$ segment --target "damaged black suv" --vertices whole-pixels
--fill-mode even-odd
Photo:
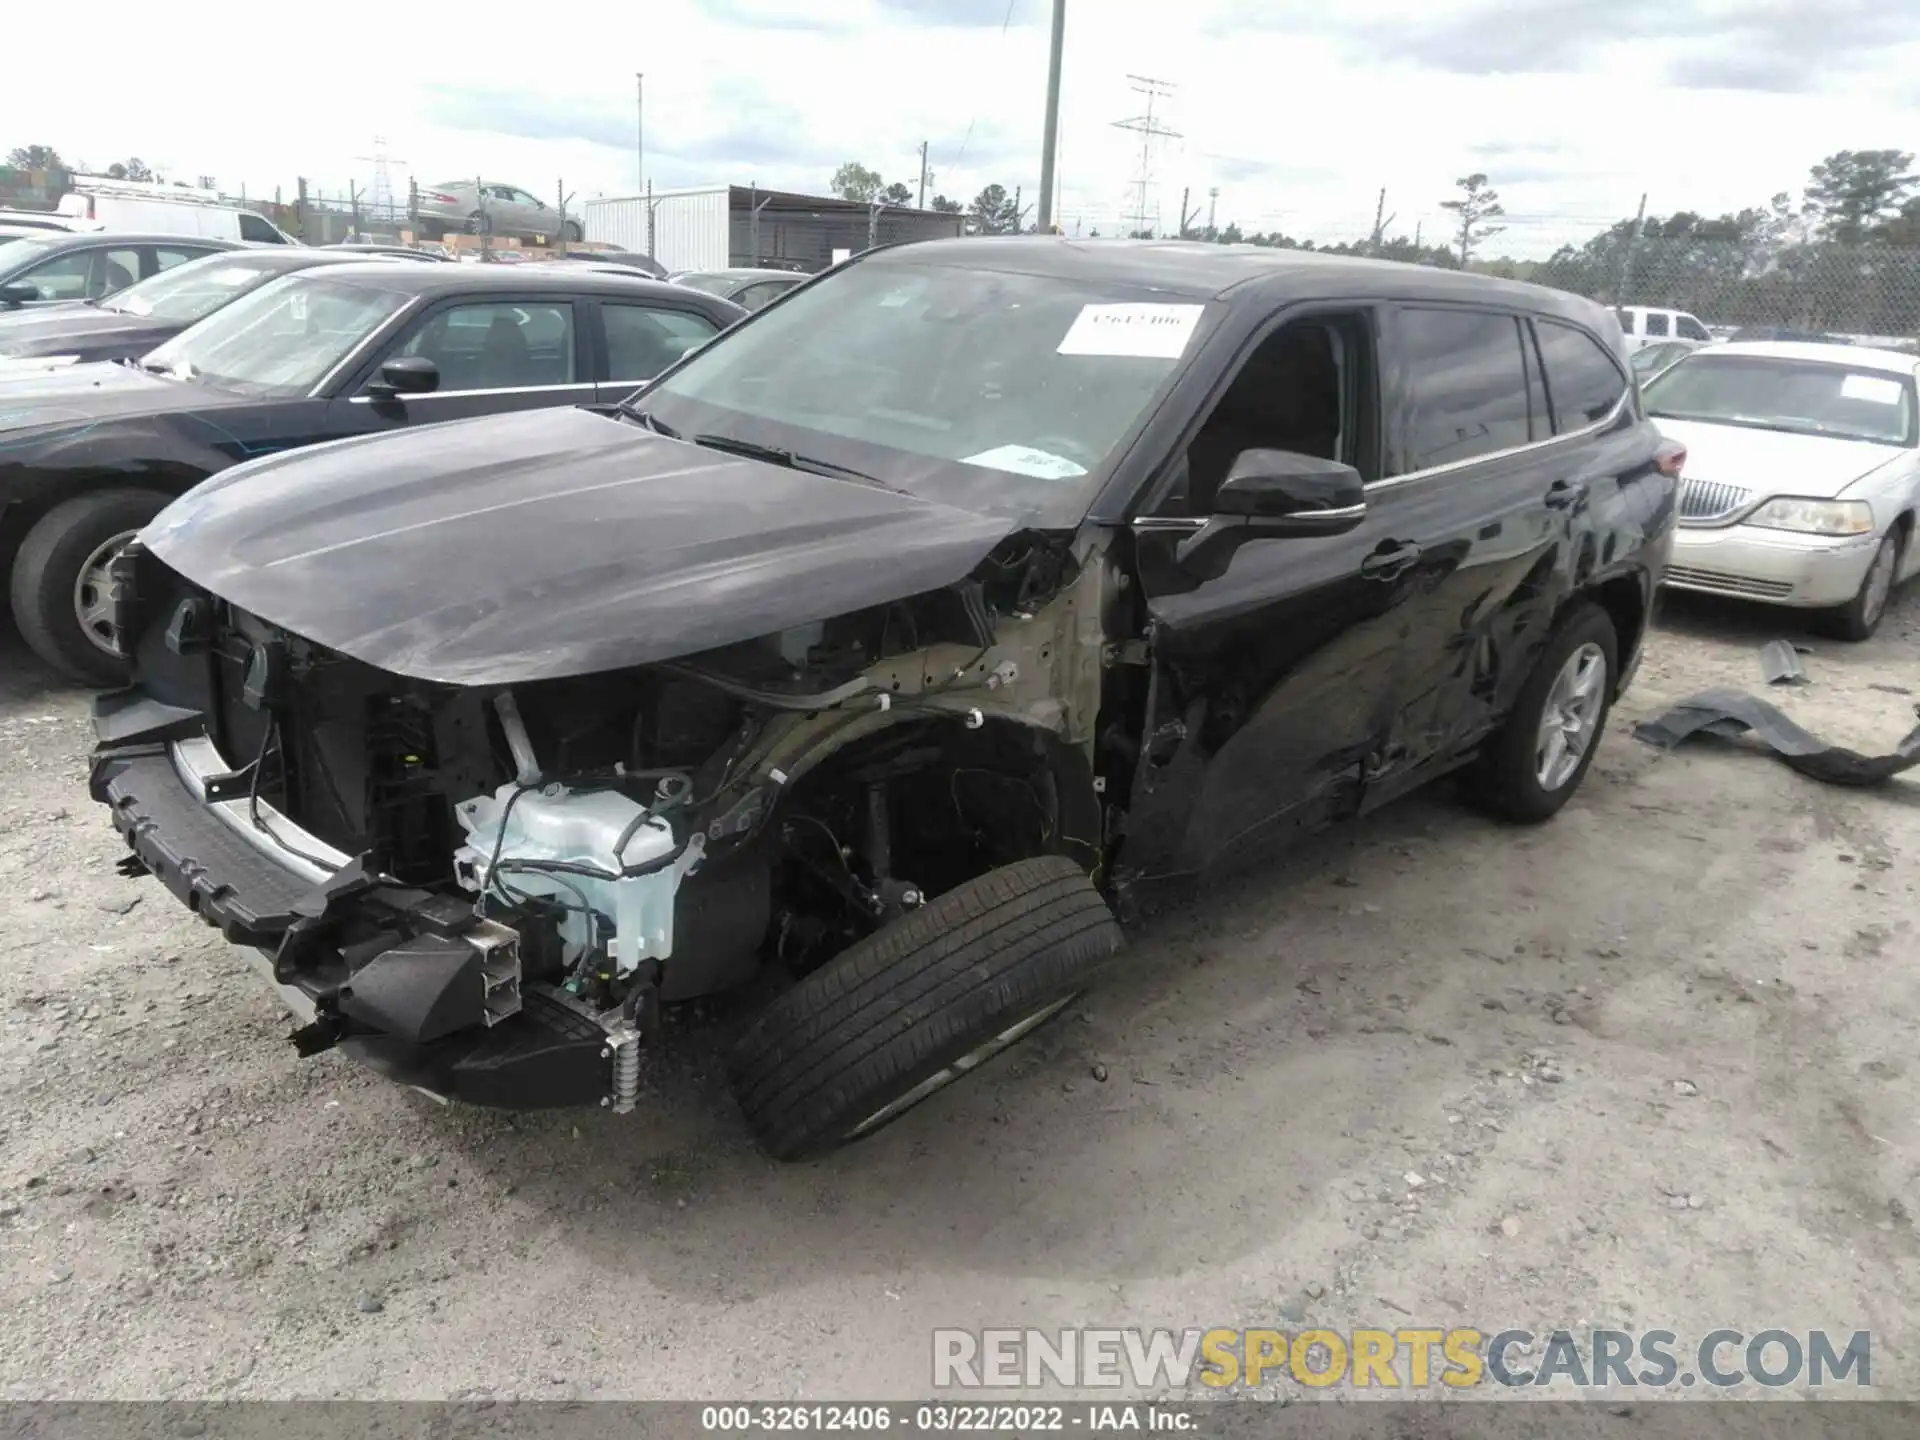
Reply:
[[[1642,416],[1612,315],[1570,295],[1476,276],[1289,251],[1039,238],[944,241],[872,252],[795,290],[618,405],[507,415],[262,459],[225,471],[169,507],[112,565],[113,625],[136,679],[98,701],[92,787],[143,868],[260,961],[299,1015],[302,1051],[339,1046],[401,1081],[484,1105],[637,1107],[644,1051],[666,1005],[742,986],[770,991],[733,1054],[735,1092],[763,1145],[782,1158],[817,1152],[872,1130],[1064,1008],[1120,943],[1116,920],[1152,883],[1190,876],[1374,807],[1449,771],[1500,816],[1543,821],[1575,791],[1634,665],[1670,540],[1680,456]]]

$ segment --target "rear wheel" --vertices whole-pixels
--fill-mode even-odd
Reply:
[[[492,228],[490,218],[484,211],[477,210],[468,216],[465,228],[467,233],[475,235],[491,234]]]
[[[1828,629],[1839,638],[1855,642],[1864,641],[1873,635],[1885,613],[1891,598],[1904,546],[1904,534],[1897,528],[1889,531],[1877,548],[1859,590],[1850,602],[1828,612],[1825,618]]]
[[[844,951],[775,1000],[757,1017],[734,1051],[731,1067],[735,1094],[763,1147],[778,1159],[796,1159],[823,1152],[873,1132],[1024,1037],[1074,1001],[1122,941],[1118,924],[1082,868],[1063,856],[1044,856],[998,868],[958,886]]]
[[[1549,640],[1501,729],[1489,740],[1466,780],[1471,796],[1489,812],[1514,822],[1537,823],[1552,817],[1577,790],[1596,753],[1610,708],[1617,665],[1617,636],[1609,616],[1597,606],[1583,601],[1567,614]]]
[[[141,488],[86,492],[54,506],[29,529],[14,560],[11,579],[11,604],[16,623],[29,646],[49,665],[84,684],[112,685],[124,682],[129,666],[114,647],[110,625],[108,567],[117,551],[172,500],[170,495]]]

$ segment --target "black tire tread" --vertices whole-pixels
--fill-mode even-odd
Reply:
[[[174,498],[169,493],[141,488],[125,487],[81,492],[50,507],[28,530],[13,560],[9,587],[12,612],[23,639],[42,660],[68,677],[89,684],[120,683],[126,670],[87,642],[70,612],[70,579],[48,590],[48,568],[61,564],[74,532],[96,517],[120,511],[125,513],[113,524],[138,528]]]
[[[735,1093],[762,1145],[778,1158],[792,1158],[832,1147],[850,1127],[996,1028],[1082,985],[1121,945],[1119,926],[1083,870],[1067,856],[1044,856],[1002,867],[957,887],[851,947],[769,1004],[735,1046],[731,1071]]]

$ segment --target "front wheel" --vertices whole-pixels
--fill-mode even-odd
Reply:
[[[1470,793],[1488,812],[1517,823],[1539,823],[1553,816],[1577,790],[1596,753],[1610,709],[1617,666],[1617,637],[1611,619],[1596,605],[1584,601],[1569,612],[1554,631],[1501,728],[1490,738],[1466,780]]]
[[[852,946],[770,1003],[736,1045],[731,1064],[733,1091],[764,1149],[783,1161],[821,1153],[871,1133],[1002,1051],[1071,1004],[1121,943],[1119,926],[1084,870],[1065,856],[1044,856],[998,868],[962,884]]]
[[[116,650],[110,624],[108,567],[117,552],[173,498],[165,493],[142,489],[114,489],[83,493],[54,506],[29,529],[15,558],[11,578],[11,604],[16,623],[30,648],[56,670],[83,683],[106,686],[125,683],[128,663]]]
[[[1897,529],[1890,531],[1880,542],[1858,591],[1851,601],[1827,613],[1827,628],[1839,638],[1853,642],[1865,641],[1874,634],[1885,613],[1892,594],[1902,552],[1902,536]]]

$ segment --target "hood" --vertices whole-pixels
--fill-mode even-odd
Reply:
[[[158,559],[193,582],[290,632],[390,672],[454,684],[504,684],[611,670],[698,653],[945,586],[965,577],[1016,524],[854,481],[818,476],[665,439],[626,421],[582,409],[556,409],[441,424],[393,435],[357,438],[243,464],[210,479],[162,512],[141,537]]]
[[[26,310],[0,316],[0,361],[16,358],[73,354],[84,360],[107,360],[142,354],[182,329],[178,323],[83,305],[46,309]],[[0,363],[0,377],[9,367]]]
[[[1906,452],[1899,446],[1836,437],[1804,435],[1706,422],[1657,419],[1655,423],[1661,434],[1686,445],[1685,479],[1731,484],[1750,490],[1756,498],[1777,494],[1829,499],[1839,495],[1855,481]]]
[[[32,371],[25,367],[11,376],[0,368],[0,438],[13,431],[95,422],[111,418],[187,411],[245,402],[244,398],[191,383],[156,375],[128,365],[104,362],[76,365],[52,371]]]

